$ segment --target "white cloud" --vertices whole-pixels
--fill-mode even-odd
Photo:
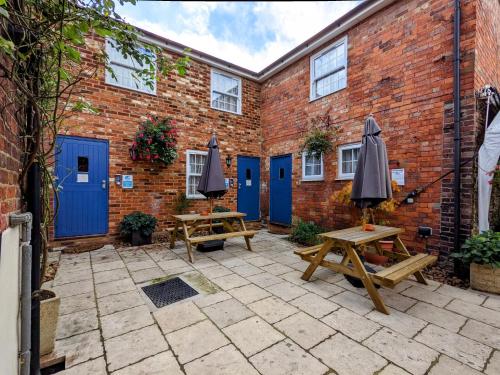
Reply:
[[[134,25],[183,44],[233,63],[255,71],[260,70],[319,31],[354,7],[356,2],[344,1],[340,2],[263,2],[255,3],[250,7],[242,7],[234,2],[217,3],[213,2],[182,2],[179,13],[175,17],[178,26],[175,30],[166,23],[153,22],[146,16],[136,17],[133,11],[123,17],[129,22]],[[210,30],[210,15],[217,9],[230,14],[238,12],[240,16],[247,16],[243,12],[252,12],[257,19],[251,30],[245,30],[246,33],[252,33],[256,35],[272,35],[273,39],[265,42],[257,49],[247,46],[231,37],[230,32],[223,39],[215,37]],[[238,24],[223,25],[230,30]]]

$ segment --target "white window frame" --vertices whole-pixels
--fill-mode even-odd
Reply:
[[[350,150],[354,149],[359,148],[361,147],[361,143],[352,143],[350,144],[340,145],[338,148],[338,156],[337,160],[338,168],[338,174],[337,179],[342,180],[352,180],[354,177],[355,173],[343,173],[342,170],[343,159],[342,158],[342,152],[345,150]]]
[[[215,110],[241,115],[242,113],[242,82],[241,78],[235,75],[227,73],[227,72],[212,68],[210,75],[210,107]],[[235,112],[229,110],[218,108],[213,106],[214,96],[214,89],[213,85],[214,79],[214,74],[218,74],[223,75],[238,81],[238,86],[239,88],[238,92],[238,96],[231,94],[220,92],[218,93],[225,95],[231,96],[237,98],[237,111]]]
[[[329,95],[333,93],[341,90],[347,87],[347,70],[348,66],[347,52],[348,40],[347,35],[315,54],[310,57],[310,101],[313,101]],[[331,71],[319,77],[315,77],[314,63],[316,59],[327,53],[333,49],[338,47],[343,44],[344,46],[344,61],[342,66],[337,67]],[[341,70],[345,70],[346,79],[345,80],[345,86],[339,88],[333,91],[323,95],[317,96],[315,95],[316,89],[316,82],[321,79],[333,73],[341,71]]]
[[[190,156],[193,155],[203,155],[207,156],[209,152],[205,151],[193,150],[187,150],[186,153],[186,198],[189,199],[202,199],[206,198],[201,194],[199,193],[193,194],[189,194],[189,178],[192,174],[190,172]]]
[[[303,152],[302,155],[302,181],[323,181],[324,179],[324,168],[323,157],[323,153],[320,154],[320,167],[321,173],[318,175],[311,175],[307,176],[306,173],[306,162],[307,152]]]
[[[105,71],[105,83],[114,86],[129,90],[136,91],[156,96],[157,88],[157,68],[156,63],[154,63],[155,69],[155,77],[152,90],[148,87],[145,89],[135,86],[136,87],[131,87],[121,84],[118,80],[114,78],[108,70]],[[132,70],[139,70],[143,67],[135,67],[134,64],[130,65],[125,64],[122,62],[115,62],[109,59],[108,64],[117,66],[125,69]],[[114,48],[110,45],[111,39],[106,37],[105,44],[106,52],[110,57],[111,48]],[[156,61],[156,55],[152,52],[152,53]]]

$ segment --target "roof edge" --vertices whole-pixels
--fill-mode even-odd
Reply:
[[[396,1],[397,0],[378,0],[374,1],[366,0],[332,23],[260,71],[256,72],[229,62],[206,53],[202,52],[143,29],[137,28],[142,34],[140,40],[157,45],[173,52],[186,55],[195,60],[204,62],[212,66],[254,81],[261,83],[268,79],[306,55],[310,53],[325,43],[337,37],[360,22],[382,9]]]

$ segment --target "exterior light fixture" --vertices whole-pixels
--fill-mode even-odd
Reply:
[[[229,168],[231,167],[232,159],[231,155],[228,155],[225,160],[226,161],[226,165],[228,169]]]

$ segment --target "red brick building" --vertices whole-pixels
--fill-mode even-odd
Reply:
[[[253,72],[197,51],[188,52],[192,61],[186,76],[158,77],[155,90],[134,87],[129,80],[132,67],[118,55],[111,54],[111,62],[118,71],[118,82],[106,76],[104,67],[100,67],[95,78],[86,80],[81,87],[82,96],[99,108],[100,114],[82,114],[67,122],[67,129],[60,138],[70,148],[62,152],[70,159],[60,158],[58,162],[80,169],[64,182],[63,219],[74,221],[64,224],[60,214],[54,232],[58,244],[117,235],[118,222],[130,211],[141,210],[157,216],[162,231],[168,226],[178,192],[185,192],[192,203],[190,210],[200,210],[208,204],[193,193],[207,141],[213,131],[217,133],[222,158],[232,157],[231,166],[225,168],[226,176],[235,182],[220,204],[234,209],[248,210],[250,218],[290,224],[292,216],[314,221],[328,229],[350,225],[349,211],[330,199],[352,177],[365,118],[372,112],[382,128],[392,169],[404,169],[405,180],[398,198],[435,180],[453,167],[453,48],[454,0],[378,0],[362,4],[260,72]],[[470,158],[478,144],[484,119],[475,94],[486,83],[500,88],[500,4],[498,0],[462,0],[461,5],[460,44],[462,159]],[[410,248],[449,251],[453,245],[453,179],[452,175],[428,187],[410,204],[403,204],[391,218],[391,224],[406,228],[405,239]],[[149,114],[175,118],[179,132],[178,159],[169,167],[130,160],[129,150],[139,123]],[[311,119],[328,112],[333,123],[344,129],[335,150],[319,158],[304,158],[300,152]],[[462,167],[461,236],[469,234],[474,224],[474,162]],[[167,53],[177,57],[186,47],[144,31],[144,40],[162,46]],[[93,55],[106,44],[103,39],[89,36],[84,53],[86,64],[94,65]],[[418,226],[430,226],[434,233],[426,242],[416,235]],[[94,186],[104,198],[93,198],[91,193],[80,190],[78,184]],[[84,217],[87,208],[98,200],[99,216]],[[123,175],[133,176],[133,189],[123,189]],[[99,178],[92,180],[93,168],[101,170]],[[100,160],[101,167],[89,160],[95,156]]]

